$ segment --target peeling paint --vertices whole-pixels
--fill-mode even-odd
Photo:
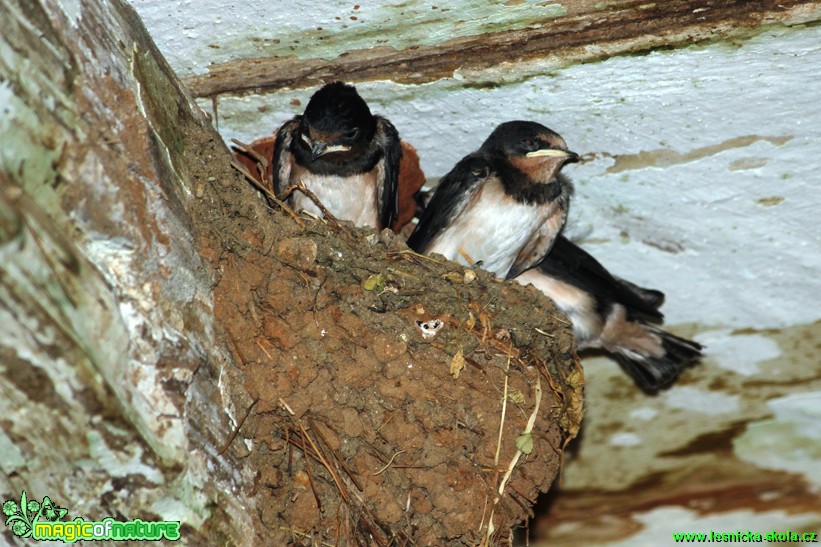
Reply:
[[[707,347],[711,359],[715,361],[717,365],[729,371],[746,376],[752,376],[761,372],[761,364],[782,355],[782,351],[776,341],[762,334],[734,334],[731,329],[719,329],[700,333],[695,339]]]
[[[6,172],[17,174],[20,181],[32,186],[53,183],[54,177],[52,166],[59,156],[59,151],[42,146],[39,142],[34,142],[29,136],[37,123],[37,114],[17,97],[10,81],[2,81],[0,85],[0,121],[0,169]]]
[[[140,475],[155,484],[164,484],[164,478],[155,466],[147,465],[142,462],[142,448],[136,444],[132,445],[131,455],[120,451],[115,451],[108,447],[101,434],[95,430],[90,430],[87,435],[90,456],[104,469],[108,472],[110,477],[127,477],[131,475]]]
[[[688,386],[674,386],[661,395],[665,404],[671,408],[680,409],[705,414],[726,414],[738,412],[741,407],[741,400],[739,396],[716,392],[706,391]]]
[[[741,158],[730,163],[727,170],[734,171],[738,171],[756,169],[766,166],[769,160],[766,158]]]
[[[821,459],[821,391],[806,393],[792,394],[767,402],[775,414],[773,418],[759,421],[749,425],[746,432],[733,441],[734,449],[739,458],[764,468],[803,474],[808,482],[812,483],[816,492],[821,492],[821,476],[818,472]]]
[[[772,197],[760,198],[755,201],[761,205],[769,207],[770,206],[774,206],[779,204],[783,202],[785,198],[781,196],[770,196]]]
[[[767,142],[775,146],[781,146],[792,140],[793,136],[771,136],[748,135],[729,139],[717,144],[698,148],[685,153],[681,153],[670,149],[662,149],[640,152],[636,154],[613,156],[614,162],[606,171],[606,173],[613,174],[631,170],[642,169],[650,167],[659,168],[664,168],[709,157],[731,149],[748,147],[754,143],[762,141]],[[741,160],[736,160],[735,164]]]
[[[356,7],[353,2],[334,0],[320,3],[297,0],[286,7],[259,0],[250,0],[239,5],[220,4],[219,9],[186,9],[185,4],[142,0],[131,1],[150,28],[155,29],[155,37],[168,58],[180,75],[203,74],[211,64],[228,62],[239,58],[278,57],[333,59],[352,50],[379,47],[398,49],[438,44],[448,40],[514,29],[522,29],[566,14],[567,10],[562,4],[535,0],[526,0],[513,4],[501,5],[480,0],[465,0],[459,3],[457,11],[451,10],[446,2],[441,6],[417,0],[364,3]]]
[[[610,436],[608,443],[612,446],[620,446],[624,447],[629,446],[636,446],[642,443],[641,437],[633,433],[617,433]]]
[[[630,411],[629,416],[632,419],[644,421],[650,421],[658,415],[658,410],[651,407],[640,407]]]
[[[82,14],[81,4],[80,0],[62,0],[56,4],[63,10],[63,11],[75,27],[77,27],[77,23]]]
[[[0,429],[0,468],[5,476],[10,476],[20,468],[26,466],[26,460],[21,453],[13,441]],[[3,371],[2,367],[0,367],[0,371]]]
[[[152,505],[152,510],[168,520],[178,520],[187,523],[196,528],[202,525],[211,513],[211,501],[205,491],[209,478],[206,460],[201,452],[195,451],[189,455],[185,469],[175,478],[170,486],[170,491],[174,493],[174,497],[166,497],[157,499]]]

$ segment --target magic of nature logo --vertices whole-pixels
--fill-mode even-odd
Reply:
[[[18,537],[39,540],[58,540],[71,543],[80,540],[112,540],[116,541],[133,540],[139,541],[170,540],[174,541],[180,538],[180,521],[144,521],[140,519],[121,521],[109,517],[99,521],[88,521],[81,517],[63,522],[68,509],[55,505],[47,495],[39,502],[33,499],[28,499],[26,491],[23,491],[19,503],[14,500],[6,500],[2,506],[6,526],[11,528],[12,533]]]

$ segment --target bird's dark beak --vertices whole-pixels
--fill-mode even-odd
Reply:
[[[326,153],[327,149],[327,145],[325,143],[318,141],[314,141],[311,146],[311,160],[316,161],[320,157]]]

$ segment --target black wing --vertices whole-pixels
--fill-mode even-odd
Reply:
[[[490,159],[479,153],[474,153],[464,158],[448,173],[441,179],[432,197],[426,207],[416,227],[410,236],[407,243],[410,248],[419,253],[425,253],[434,240],[441,234],[464,209],[474,195],[482,186],[493,170]]]
[[[281,126],[276,134],[275,143],[272,160],[273,164],[272,175],[272,186],[274,193],[278,196],[283,190],[289,186],[291,167],[295,161],[291,150],[291,146],[295,132],[301,122],[301,116],[297,116],[292,119]]]
[[[398,132],[391,122],[384,118],[377,116],[377,127],[375,136],[384,152],[384,156],[379,165],[379,174],[381,179],[377,183],[380,222],[382,228],[390,228],[398,216],[398,186],[399,168],[402,156],[401,144]]]
[[[550,276],[570,284],[594,295],[598,302],[608,301],[622,304],[632,314],[637,314],[653,320],[663,320],[663,315],[658,309],[664,300],[664,294],[659,291],[642,288],[614,276],[599,262],[591,255],[560,234],[556,239],[551,250],[544,260],[537,266],[539,270]]]

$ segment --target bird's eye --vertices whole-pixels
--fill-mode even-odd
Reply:
[[[527,138],[522,140],[522,144],[525,149],[529,151],[532,151],[537,149],[538,147],[537,143],[532,139]]]
[[[354,128],[344,134],[345,139],[351,140],[356,138],[359,134],[359,130],[358,128]]]

